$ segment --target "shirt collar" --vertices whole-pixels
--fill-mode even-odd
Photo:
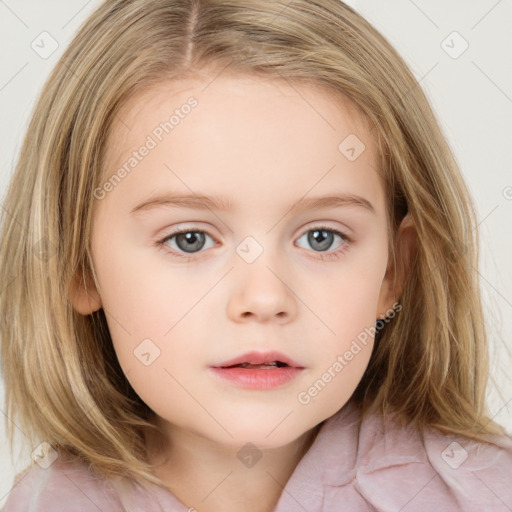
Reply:
[[[308,512],[321,511],[325,486],[338,486],[346,484],[354,478],[358,448],[358,438],[360,422],[360,414],[357,406],[349,402],[336,413],[324,421],[312,445],[300,461],[285,486],[274,512],[285,510],[301,510],[300,502],[308,503]]]

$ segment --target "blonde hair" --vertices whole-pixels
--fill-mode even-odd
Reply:
[[[105,478],[124,478],[164,485],[154,475],[145,450],[145,436],[155,432],[150,411],[132,389],[116,360],[103,309],[84,317],[74,310],[68,296],[74,278],[85,286],[95,277],[89,242],[95,188],[101,186],[106,140],[114,120],[127,99],[164,81],[193,76],[209,65],[218,70],[315,86],[340,101],[347,98],[366,118],[381,154],[380,170],[389,200],[390,241],[406,213],[413,219],[417,239],[400,298],[403,312],[378,331],[370,363],[352,399],[366,411],[392,412],[404,421],[484,440],[491,434],[503,434],[505,430],[489,418],[485,398],[489,376],[487,343],[476,272],[478,258],[474,208],[457,166],[425,95],[402,59],[382,35],[352,9],[338,0],[299,0],[291,2],[268,0],[110,0],[101,5],[85,22],[53,70],[36,105],[5,200],[0,249],[1,313],[1,360],[8,416],[20,425],[34,446],[43,439],[60,452],[84,460]],[[404,264],[391,243],[391,258],[399,266]],[[12,451],[14,424],[6,421]]]

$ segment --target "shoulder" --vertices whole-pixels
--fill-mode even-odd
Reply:
[[[436,429],[429,428],[419,431],[412,426],[403,426],[392,418],[384,419],[372,415],[363,420],[360,426],[356,486],[361,494],[380,511],[395,508],[402,511],[448,509],[453,512],[462,511],[466,512],[486,510],[510,512],[512,503],[512,439],[508,437],[487,436],[488,442],[480,442],[460,435],[446,434]]]
[[[82,511],[99,510],[106,512],[116,512],[122,510],[112,491],[90,471],[88,466],[82,462],[67,460],[59,456],[50,466],[44,467],[36,463],[17,475],[2,512],[56,512],[72,510],[78,512]]]

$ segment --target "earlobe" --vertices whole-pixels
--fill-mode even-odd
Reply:
[[[393,284],[393,280],[392,269],[388,267],[388,269],[382,283],[378,301],[377,314],[377,320],[385,318],[388,314],[389,311],[392,306],[397,300],[398,295],[394,292],[392,284]]]
[[[413,261],[416,248],[416,232],[413,220],[408,212],[402,220],[397,232],[395,243],[396,263],[391,262],[384,277],[379,297],[377,313],[377,319],[386,317],[393,305],[398,301],[403,289],[405,282]]]
[[[82,272],[77,272],[70,283],[69,290],[69,298],[75,310],[82,315],[86,316],[91,314],[95,311],[99,310],[102,306],[101,298],[92,280],[88,278],[84,278]]]

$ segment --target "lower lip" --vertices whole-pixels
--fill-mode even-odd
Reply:
[[[284,367],[268,369],[251,369],[236,367],[232,368],[210,367],[214,374],[226,380],[239,387],[247,389],[256,389],[261,390],[272,389],[283,385],[289,382],[298,376],[303,370],[303,368],[291,367]]]

